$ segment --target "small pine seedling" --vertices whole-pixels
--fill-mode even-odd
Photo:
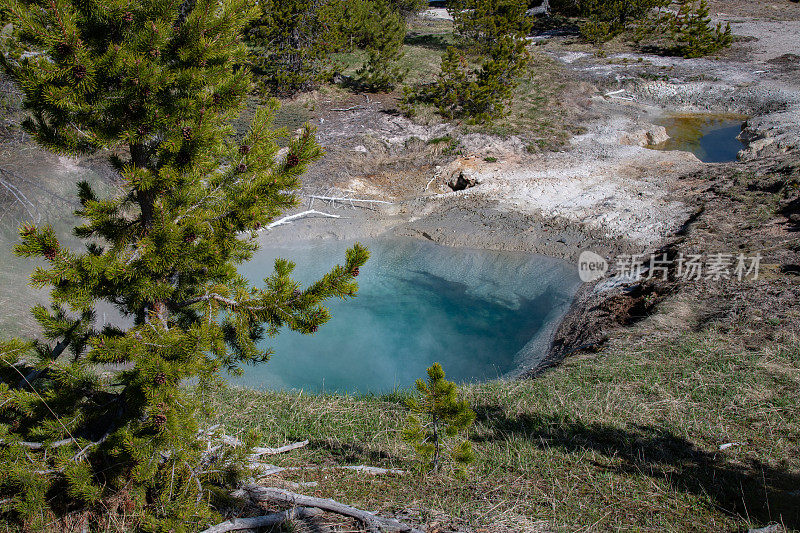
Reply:
[[[454,383],[445,379],[445,373],[440,363],[435,363],[427,369],[428,378],[427,383],[421,379],[416,380],[417,395],[406,402],[411,412],[403,430],[403,439],[412,445],[421,459],[430,466],[431,471],[438,469],[447,454],[461,469],[475,460],[475,456],[467,433],[475,418],[475,414],[464,399],[458,399],[458,388]]]

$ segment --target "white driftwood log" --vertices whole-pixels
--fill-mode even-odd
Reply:
[[[263,455],[273,455],[283,453],[307,446],[309,443],[308,439],[303,441],[292,443],[287,445],[275,448],[269,447],[255,447],[252,452],[251,457],[257,457]]]
[[[318,508],[296,507],[289,510],[263,516],[247,518],[234,518],[208,528],[200,533],[222,533],[239,530],[262,528],[274,526],[295,518],[308,518],[316,516],[323,512]]]
[[[302,470],[313,469],[320,470],[343,469],[357,471],[373,475],[380,475],[389,474],[404,475],[405,471],[398,469],[390,469],[364,465],[344,465],[340,466],[321,466],[299,467],[288,467],[287,470]]]
[[[364,465],[325,466],[309,466],[281,467],[274,465],[265,463],[261,463],[252,459],[249,463],[249,467],[258,478],[261,478],[287,471],[318,470],[333,470],[340,469],[351,470],[364,473],[371,475],[404,475],[405,471],[398,469],[389,469]]]
[[[267,229],[271,229],[278,226],[287,224],[295,220],[311,215],[319,215],[324,217],[333,218],[341,218],[341,216],[322,212],[315,210],[308,210],[303,212],[292,215],[287,216],[280,219],[271,223],[264,228]]]
[[[338,514],[355,518],[363,523],[370,532],[378,533],[382,532],[391,533],[424,533],[421,531],[394,519],[384,518],[364,510],[358,509],[333,500],[308,496],[282,489],[257,485],[247,485],[245,489],[253,500],[260,501],[266,501],[296,506],[313,507]]]

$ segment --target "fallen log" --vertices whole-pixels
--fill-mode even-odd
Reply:
[[[274,455],[290,451],[307,446],[309,444],[308,440],[293,443],[283,446],[274,448],[270,447],[255,447],[252,451],[251,457],[257,457],[263,455]]]
[[[233,531],[247,529],[253,529],[269,527],[281,524],[289,520],[297,518],[309,518],[320,515],[323,511],[317,508],[300,507],[296,507],[285,511],[263,516],[247,518],[234,518],[213,526],[202,531],[201,533],[224,533],[229,531]]]
[[[356,471],[373,475],[383,475],[387,474],[404,475],[405,471],[398,469],[384,468],[365,465],[339,465],[337,466],[328,466],[286,467],[285,470],[325,470],[344,469]]]
[[[334,500],[308,496],[277,488],[250,484],[243,487],[252,499],[258,501],[278,503],[295,506],[314,507],[330,512],[354,518],[362,522],[371,533],[379,533],[383,532],[390,533],[423,533],[422,531],[394,519],[384,518],[370,512],[352,507]]]
[[[292,215],[287,216],[280,219],[267,225],[264,229],[271,229],[278,226],[283,225],[300,218],[315,214],[330,218],[341,218],[341,216],[322,212],[315,210],[308,210],[303,212]]]
[[[364,473],[371,475],[404,475],[405,471],[398,469],[391,469],[362,465],[321,466],[303,466],[281,467],[265,463],[260,463],[252,459],[249,464],[249,468],[255,471],[260,477],[264,477],[286,471],[319,470],[335,470],[340,469],[351,470]]]

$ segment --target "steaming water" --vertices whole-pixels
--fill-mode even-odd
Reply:
[[[578,285],[577,269],[562,262],[539,256],[442,247],[428,242],[396,239],[367,242],[373,258],[360,270],[360,294],[355,300],[329,302],[334,317],[315,334],[306,337],[287,330],[268,342],[277,354],[266,364],[248,368],[238,383],[261,388],[301,388],[318,391],[382,392],[410,386],[434,360],[443,364],[450,378],[460,382],[489,379],[511,374],[522,365],[532,365],[544,352],[554,327],[566,310]],[[103,180],[89,169],[33,151],[4,152],[0,160],[20,176],[3,175],[3,179],[18,185],[14,192],[4,188],[0,197],[0,303],[6,311],[0,317],[0,337],[37,335],[40,330],[28,311],[34,303],[48,303],[47,291],[32,289],[28,284],[30,273],[39,262],[13,257],[19,224],[30,221],[52,224],[63,245],[80,250],[82,245],[70,234],[75,221],[75,182],[86,178],[104,190]],[[296,279],[306,284],[317,279],[333,265],[342,261],[349,243],[334,241],[314,241],[281,248],[264,247],[242,271],[256,283],[271,274],[275,256],[297,261]],[[107,304],[98,310],[98,320],[115,322],[117,316]],[[14,197],[22,192],[23,202]]]
[[[703,162],[710,163],[736,161],[738,152],[745,146],[736,138],[741,131],[741,127],[746,117],[740,115],[722,114],[699,114],[678,114],[665,117],[658,122],[664,126],[671,139],[650,148],[662,150],[672,150],[689,151],[693,153]]]
[[[267,364],[246,368],[245,375],[235,381],[244,386],[275,389],[298,388],[316,391],[361,392],[384,392],[411,386],[435,360],[443,364],[449,378],[461,382],[490,379],[512,374],[523,364],[532,364],[543,355],[554,327],[566,311],[578,285],[577,268],[554,259],[527,254],[444,247],[425,241],[389,239],[365,242],[373,256],[361,270],[359,296],[352,300],[331,302],[332,319],[313,335],[302,335],[286,330],[268,343],[276,353]],[[316,279],[333,265],[342,261],[349,243],[338,241],[313,241],[288,247],[264,249],[241,270],[254,282],[270,275],[276,256],[296,261],[295,279],[306,284]]]

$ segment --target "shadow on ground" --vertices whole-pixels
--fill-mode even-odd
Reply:
[[[314,439],[309,442],[308,448],[313,449],[328,451],[332,456],[336,458],[335,463],[338,464],[341,462],[348,464],[354,464],[363,462],[369,464],[376,464],[397,458],[383,451],[379,451],[372,449],[353,443],[342,442],[332,439]]]
[[[677,490],[710,498],[717,508],[730,515],[744,517],[759,523],[780,522],[787,528],[800,528],[800,474],[754,460],[742,464],[728,461],[723,452],[702,450],[693,443],[664,429],[652,426],[635,426],[620,428],[600,423],[588,423],[546,415],[527,415],[507,417],[503,411],[495,406],[480,406],[475,409],[479,423],[484,426],[484,433],[475,440],[482,441],[505,440],[509,435],[525,436],[535,445],[543,449],[559,449],[567,453],[577,453],[589,450],[614,459],[611,465],[605,463],[595,465],[618,474],[646,475],[657,480],[666,480]]]
[[[405,37],[404,44],[406,45],[413,46],[417,46],[433,50],[444,51],[452,44],[448,41],[447,36],[434,34],[409,34]]]

